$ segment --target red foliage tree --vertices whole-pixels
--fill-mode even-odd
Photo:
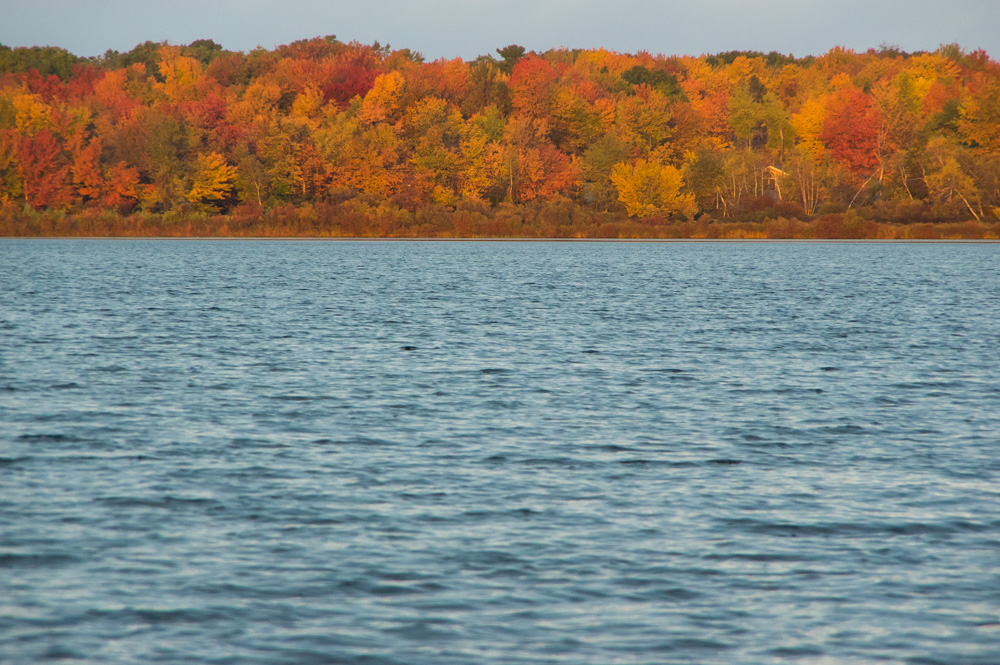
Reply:
[[[844,88],[834,95],[824,121],[819,137],[827,146],[836,161],[856,173],[870,171],[879,165],[881,114],[873,104],[871,96],[853,88]]]
[[[56,208],[69,204],[72,200],[72,191],[68,184],[68,176],[70,168],[62,152],[62,147],[54,134],[46,128],[31,137],[23,137],[18,146],[19,169],[23,182],[25,201],[34,208]]]
[[[139,174],[136,168],[127,166],[124,162],[120,162],[108,169],[102,204],[107,207],[116,209],[120,212],[128,212],[134,205],[138,197],[139,181]]]
[[[97,200],[101,197],[104,183],[99,160],[101,155],[101,143],[99,139],[95,139],[83,147],[82,142],[73,152],[73,159],[71,170],[73,183],[77,193],[85,203]]]
[[[346,46],[336,59],[336,64],[330,73],[328,83],[321,88],[325,101],[332,101],[341,106],[346,106],[354,96],[364,96],[372,87],[376,78],[383,72],[382,62],[373,48],[354,44]]]
[[[47,103],[64,101],[66,97],[66,92],[64,84],[58,76],[54,74],[47,77],[41,75],[37,69],[30,69],[25,73],[20,75],[21,81],[30,92],[37,95]]]
[[[552,92],[559,77],[559,71],[545,60],[533,54],[529,54],[521,59],[514,67],[511,75],[509,84],[513,95],[513,104],[516,109],[538,117],[547,115]]]
[[[379,72],[359,65],[347,65],[336,70],[330,82],[323,87],[321,91],[326,101],[332,101],[344,107],[355,96],[364,96],[372,87]]]
[[[105,73],[99,66],[75,64],[73,67],[73,76],[67,82],[65,88],[65,94],[68,99],[79,101],[85,101],[93,94],[96,83],[104,77]]]
[[[442,60],[421,64],[413,63],[403,71],[407,81],[407,95],[416,101],[429,96],[440,97],[459,107],[469,94],[471,82],[469,66],[459,59],[449,61]]]
[[[230,149],[238,143],[245,135],[246,129],[235,125],[228,120],[229,111],[227,102],[214,90],[201,99],[182,103],[179,107],[181,117],[200,135],[202,143],[211,150],[222,151]]]

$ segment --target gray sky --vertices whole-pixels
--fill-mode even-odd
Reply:
[[[619,51],[694,55],[732,50],[778,51],[799,56],[822,53],[837,44],[861,51],[887,42],[908,51],[936,49],[940,44],[957,43],[967,50],[983,48],[995,59],[1000,59],[1000,0],[797,0],[423,0],[31,0],[0,0],[0,43],[10,46],[52,45],[83,56],[99,55],[109,48],[125,51],[146,40],[186,44],[197,39],[213,39],[228,49],[247,51],[259,45],[267,49],[299,39],[332,34],[344,41],[379,42],[419,51],[428,59],[462,57],[467,60],[514,42],[538,51],[554,47],[595,48],[600,46]]]

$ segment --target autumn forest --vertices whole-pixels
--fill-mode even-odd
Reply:
[[[0,236],[192,236],[706,238],[1000,238],[1000,65],[985,54],[950,45],[933,52],[907,53],[888,45],[861,53],[843,49],[803,58],[773,53],[733,52],[695,57],[558,49],[536,54],[514,44],[473,60],[428,61],[408,49],[343,42],[328,36],[242,54],[203,39],[184,46],[147,42],[125,52],[84,59],[56,47],[11,48],[0,45]]]

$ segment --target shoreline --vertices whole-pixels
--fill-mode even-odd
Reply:
[[[736,244],[770,244],[775,243],[798,244],[1000,244],[1000,239],[995,238],[977,239],[921,239],[899,238],[880,239],[834,238],[502,238],[467,237],[457,238],[417,237],[336,237],[314,236],[0,236],[4,240],[75,240],[186,241],[317,242],[440,242],[447,243],[470,242],[497,243],[711,243]]]

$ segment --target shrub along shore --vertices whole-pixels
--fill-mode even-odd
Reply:
[[[260,238],[495,238],[561,239],[850,239],[895,240],[1000,240],[1000,222],[965,221],[897,223],[863,217],[854,211],[822,215],[808,221],[769,214],[752,221],[715,220],[707,216],[689,220],[655,217],[638,220],[614,213],[596,213],[563,201],[563,205],[478,207],[453,210],[434,205],[412,212],[388,206],[366,208],[354,203],[298,207],[288,205],[267,210],[243,205],[231,214],[161,214],[135,213],[124,217],[112,212],[89,211],[81,213],[23,212],[19,214],[0,214],[0,236],[31,237],[153,237]]]

